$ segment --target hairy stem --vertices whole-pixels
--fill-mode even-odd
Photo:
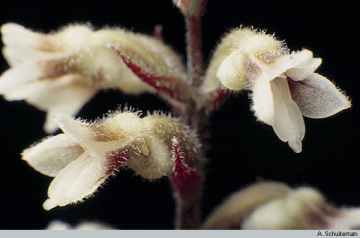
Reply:
[[[187,110],[183,119],[190,127],[198,133],[201,141],[202,142],[205,136],[208,117],[198,105],[200,101],[199,100],[198,89],[202,82],[203,72],[203,57],[201,39],[200,16],[185,15],[186,28],[187,58],[187,66],[188,78],[194,90],[193,98],[187,105]],[[199,186],[195,186],[189,197],[184,198],[175,187],[174,190],[174,195],[176,202],[176,212],[175,225],[176,229],[199,229],[200,225],[201,209],[201,204],[203,193],[203,187],[204,175],[203,166],[200,166],[201,171],[197,171],[203,176]],[[200,152],[197,159],[203,163],[203,153]]]
[[[185,16],[185,20],[187,33],[186,32],[187,54],[187,60],[188,76],[190,81],[194,88],[198,88],[202,81],[203,71],[203,55],[202,51],[201,32],[201,24],[200,17],[196,16],[193,16]]]

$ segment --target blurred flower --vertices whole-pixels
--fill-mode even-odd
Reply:
[[[164,115],[150,115],[140,119],[137,113],[129,112],[118,112],[98,122],[88,123],[73,119],[62,113],[56,115],[55,120],[64,133],[44,139],[43,141],[25,150],[22,154],[24,159],[36,170],[46,175],[55,177],[49,187],[48,198],[43,205],[44,209],[49,210],[57,206],[64,206],[70,203],[75,203],[92,195],[105,180],[121,167],[129,167],[145,179],[156,179],[170,174],[173,168],[172,149],[172,137],[180,138],[187,153],[187,164],[193,168],[197,168],[201,165],[195,158],[199,151],[199,145],[195,135],[185,126],[174,119]]]
[[[275,182],[261,182],[250,186],[237,192],[232,195],[213,211],[204,223],[203,229],[235,229],[270,230],[309,229],[313,230],[326,229],[336,230],[343,229],[357,229],[360,224],[360,208],[337,208],[331,205],[320,192],[313,188],[307,187],[301,187],[293,189],[284,184]]]
[[[60,221],[57,220],[50,222],[48,226],[45,228],[48,230],[113,230],[114,228],[110,226],[103,223],[97,222],[93,222],[87,221],[81,222],[78,224],[74,226],[72,226],[67,223]]]
[[[227,89],[239,91],[249,88],[252,92],[252,109],[259,120],[273,127],[274,131],[281,140],[288,143],[293,150],[298,153],[302,151],[302,142],[305,132],[303,116],[314,118],[324,118],[332,115],[351,106],[350,100],[326,78],[314,72],[321,63],[321,59],[313,57],[312,51],[304,50],[290,54],[282,42],[277,41],[271,36],[245,28],[234,30],[225,36],[215,52],[201,89],[205,92],[213,90],[220,84]]]
[[[88,25],[70,25],[55,33],[45,34],[33,32],[19,25],[9,22],[1,27],[2,39],[4,43],[3,54],[11,67],[0,76],[0,94],[4,96],[6,100],[25,100],[30,104],[47,112],[47,118],[44,129],[49,133],[53,132],[58,128],[51,118],[59,111],[64,111],[72,115],[76,114],[86,102],[92,98],[99,89],[117,89],[128,94],[137,94],[145,92],[156,92],[153,88],[144,82],[127,67],[124,63],[107,45],[111,45],[115,47],[149,73],[168,77],[179,78],[185,81],[185,70],[180,58],[167,46],[161,41],[149,36],[133,33],[117,28],[107,28],[95,31]]]

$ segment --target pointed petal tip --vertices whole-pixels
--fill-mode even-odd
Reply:
[[[290,144],[289,142],[289,145],[294,152],[297,153],[301,153],[302,151],[302,145],[300,141],[300,144]]]
[[[43,209],[47,211],[48,211],[56,207],[57,205],[55,202],[50,199],[47,199],[43,204]]]

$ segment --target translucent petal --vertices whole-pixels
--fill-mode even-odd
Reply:
[[[41,173],[52,177],[56,176],[58,172],[71,162],[79,157],[84,151],[80,145],[70,137],[65,134],[61,134],[48,138],[41,142],[25,150],[22,154],[22,159],[26,161],[36,170]]]
[[[288,80],[289,85],[291,90],[291,94],[293,99],[299,107],[303,115],[310,118],[323,118],[331,116],[342,110],[346,109],[351,107],[351,103],[348,99],[346,95],[341,92],[331,81],[319,74],[313,73],[301,81],[296,81]]]
[[[107,173],[108,169],[106,158],[99,156],[92,156],[87,153],[83,153],[80,157],[69,164],[62,170],[57,175],[50,185],[48,192],[49,199],[47,199],[43,205],[45,210],[49,210],[57,206],[64,206],[68,204],[77,202],[93,194],[96,190],[105,180],[110,174]]]
[[[272,125],[275,132],[280,139],[285,142],[288,142],[289,146],[297,153],[301,152],[302,148],[301,142],[304,136],[305,132],[305,127],[302,115],[296,103],[292,100],[287,82],[287,80],[279,77],[270,83],[274,98],[274,110],[275,120],[273,125]]]

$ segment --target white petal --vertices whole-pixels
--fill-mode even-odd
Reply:
[[[322,62],[323,61],[319,58],[311,58],[307,60],[309,61],[305,61],[296,66],[293,67],[286,71],[285,74],[286,75],[293,80],[299,81],[297,80],[302,80],[306,77],[311,74],[319,67]]]
[[[311,51],[307,50],[302,50],[302,51],[284,55],[280,56],[274,63],[270,64],[266,64],[257,59],[253,56],[250,56],[251,60],[255,62],[262,70],[266,74],[268,82],[284,74],[292,76],[298,80],[302,79],[306,76],[314,71],[318,66],[321,62],[321,59],[314,59]]]
[[[48,112],[47,119],[44,126],[46,132],[51,133],[55,131],[58,128],[52,118],[57,111],[62,111],[72,115],[76,114],[83,106],[86,103],[94,96],[97,90],[94,88],[89,86],[82,82],[82,78],[79,78],[75,75],[68,75],[58,79],[50,80],[36,81],[31,84],[27,85],[31,91],[27,91],[25,87],[22,92],[30,94],[26,99],[28,103],[33,105],[40,109]]]
[[[270,87],[270,83],[268,82],[266,76],[262,75],[256,79],[252,87],[252,100],[253,102],[252,109],[254,112],[256,117],[261,121],[269,125],[273,125],[274,123],[274,101],[272,92]]]
[[[289,85],[291,89],[291,94],[293,99],[299,107],[303,115],[310,118],[323,118],[331,116],[342,110],[346,109],[351,107],[351,103],[345,95],[329,80],[321,75],[314,73],[309,76],[301,81],[295,81],[289,80]]]
[[[102,126],[95,123],[92,124],[76,120],[70,117],[65,113],[56,113],[54,120],[63,131],[70,136],[80,144],[84,148],[90,153],[95,154],[99,154],[111,151],[123,145],[122,141],[116,136],[123,136],[121,135],[117,135],[112,132],[117,132],[115,127],[114,129],[115,131],[109,128],[102,128]],[[129,135],[127,132],[124,137]],[[126,138],[125,140],[127,141],[130,139]]]
[[[44,35],[42,34],[33,32],[20,25],[13,23],[9,23],[2,25],[1,30],[3,44],[7,46],[13,48],[36,48],[40,46],[43,40]]]
[[[46,139],[40,143],[25,150],[22,154],[22,159],[26,161],[37,171],[46,175],[54,177],[58,172],[71,162],[80,156],[84,151],[79,144],[66,134],[60,134]]]
[[[18,93],[18,91],[22,91],[21,88],[29,82],[36,80],[42,76],[42,70],[36,66],[32,64],[26,65],[25,64],[20,66],[14,67],[7,70],[0,76],[0,94],[4,95],[5,99],[10,101],[13,100],[24,100],[28,95],[22,92]]]
[[[247,61],[257,65],[260,70],[258,74],[248,75],[248,78],[252,85],[252,89],[253,109],[257,118],[261,121],[272,126],[274,123],[274,99],[271,91],[269,82],[278,77],[282,77],[287,72],[298,77],[301,75],[306,75],[315,70],[321,60],[312,58],[313,56],[312,52],[308,50],[302,50],[304,51],[297,52],[290,55],[286,55],[280,56],[280,58],[272,64],[268,65],[263,63],[251,55]],[[295,69],[292,72],[291,69]]]
[[[10,66],[18,66],[24,63],[35,62],[33,63],[49,60],[57,60],[62,59],[68,56],[72,52],[47,52],[31,49],[18,47],[16,48],[12,48],[5,46],[3,49],[3,55],[7,61]]]
[[[286,79],[279,77],[270,83],[271,87],[273,93],[274,101],[275,120],[273,125],[272,125],[275,132],[280,139],[285,142],[287,141],[290,147],[297,153],[301,152],[302,148],[301,142],[304,136],[305,132],[305,128],[303,118],[301,113],[296,103],[292,100],[289,89],[288,84]]]
[[[64,206],[68,204],[77,202],[93,194],[96,190],[106,179],[109,176],[107,162],[106,158],[99,156],[92,156],[87,153],[83,153],[79,158],[67,165],[64,169],[60,171],[50,185],[48,192],[49,199],[47,199],[43,205],[45,210],[49,210],[57,206]]]

